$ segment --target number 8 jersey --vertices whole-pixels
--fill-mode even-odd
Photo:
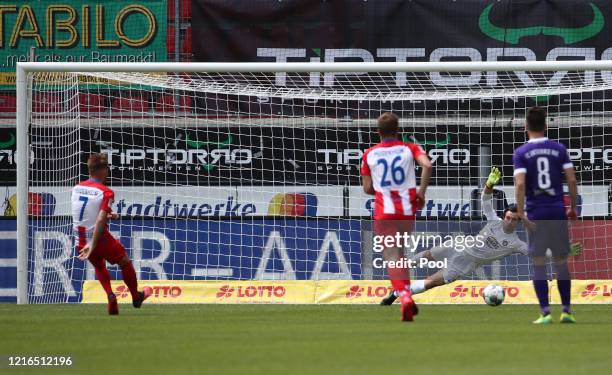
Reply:
[[[100,183],[91,179],[80,183],[72,189],[71,207],[73,222],[73,226],[76,243],[80,246],[84,246],[91,238],[96,221],[100,211],[103,210],[110,214],[114,196],[113,190]],[[104,235],[111,235],[106,228]]]
[[[366,150],[363,156],[361,171],[361,175],[371,175],[375,196],[374,219],[379,220],[406,217],[413,217],[416,213],[416,191],[415,160],[424,153],[423,149],[418,145],[397,140],[383,140],[382,142]]]
[[[525,173],[526,209],[531,219],[531,213],[535,214],[534,218],[547,218],[539,216],[540,212],[535,213],[535,209],[545,212],[547,208],[564,208],[563,197],[563,173],[565,169],[574,168],[564,144],[550,140],[545,137],[531,139],[525,144],[516,149],[513,156],[514,175]]]

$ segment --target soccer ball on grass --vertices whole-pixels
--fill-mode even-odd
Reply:
[[[505,292],[503,287],[496,285],[492,284],[485,287],[483,291],[483,298],[486,303],[491,306],[497,306],[503,303],[505,296]]]

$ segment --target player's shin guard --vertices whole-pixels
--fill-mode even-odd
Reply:
[[[110,274],[108,270],[104,264],[99,265],[94,265],[95,272],[96,276],[103,288],[107,296],[113,293],[112,290],[111,283]]]
[[[131,262],[129,262],[121,266],[122,273],[123,279],[129,290],[133,300],[136,300],[140,298],[140,295],[137,289],[138,285],[137,279],[135,271]]]
[[[538,299],[541,311],[543,316],[550,314],[549,299],[548,281],[546,275],[546,270],[545,266],[534,266],[533,281],[534,288]]]
[[[561,300],[564,312],[569,314],[571,311],[570,303],[571,305],[571,279],[567,263],[567,261],[559,264],[555,264],[555,271],[557,275],[557,285]]]

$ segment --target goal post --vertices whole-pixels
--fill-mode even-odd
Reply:
[[[585,241],[585,254],[574,262],[572,271],[581,279],[612,279],[612,255],[607,248],[610,197],[608,168],[612,168],[611,110],[612,61],[580,61],[253,63],[51,63],[25,62],[17,64],[16,186],[18,303],[56,303],[81,301],[83,281],[92,279],[91,269],[73,257],[69,191],[76,182],[86,178],[83,167],[87,152],[106,152],[112,165],[110,181],[122,219],[110,227],[133,258],[141,280],[217,281],[232,280],[359,280],[382,279],[385,272],[373,269],[371,226],[372,201],[360,191],[359,164],[364,150],[378,142],[375,126],[376,115],[389,110],[399,114],[405,140],[422,144],[434,162],[434,175],[428,203],[418,217],[421,232],[443,225],[445,234],[472,230],[469,222],[480,220],[478,191],[490,166],[500,166],[505,174],[496,199],[513,202],[511,151],[525,140],[522,128],[526,109],[540,103],[549,109],[554,137],[567,144],[578,171],[581,199],[580,233]],[[529,259],[514,255],[468,277],[478,279],[529,280]],[[414,278],[427,277],[427,271],[415,272]]]

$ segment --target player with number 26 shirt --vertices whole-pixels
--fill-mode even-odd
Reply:
[[[424,204],[425,196],[432,170],[431,162],[421,147],[412,143],[403,142],[399,136],[399,119],[395,114],[387,112],[378,117],[378,131],[380,138],[380,143],[366,150],[363,157],[361,172],[364,192],[375,196],[374,223],[374,235],[386,237],[400,235],[411,232],[417,212]],[[412,321],[417,310],[411,296],[409,274],[405,267],[395,267],[388,265],[387,269],[394,291],[401,297],[402,305],[402,321]],[[382,257],[387,261],[396,262],[404,259],[403,246],[398,243],[393,246],[385,246]],[[415,171],[416,165],[422,166],[421,183],[417,192],[416,175]]]

